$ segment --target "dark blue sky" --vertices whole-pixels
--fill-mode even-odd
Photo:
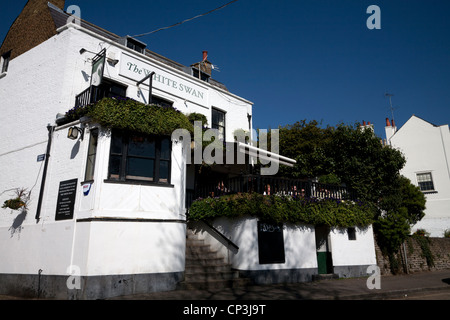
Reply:
[[[450,117],[450,0],[391,0],[387,1],[369,0],[240,0],[224,9],[174,28],[162,31],[139,39],[148,44],[148,48],[171,59],[187,65],[202,60],[202,50],[209,50],[209,60],[220,68],[220,72],[214,72],[213,77],[222,82],[234,93],[254,102],[254,127],[259,128],[274,128],[304,119],[322,121],[323,126],[343,123],[352,124],[364,120],[374,122],[377,135],[384,137],[385,117],[391,118],[388,99],[383,95],[387,92],[392,93],[396,123],[401,126],[414,114],[436,125],[449,124]],[[126,1],[74,0],[66,2],[66,6],[77,5],[81,8],[82,18],[119,35],[133,35],[147,32],[170,25],[213,9],[230,0],[178,0]],[[4,39],[8,29],[27,1],[18,0],[3,2],[0,14],[0,42]],[[373,3],[381,8],[381,30],[369,30],[365,24],[370,15],[365,11]]]

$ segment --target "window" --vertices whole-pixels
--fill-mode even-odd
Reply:
[[[419,187],[421,191],[434,191],[434,185],[431,172],[426,172],[428,173],[418,173],[417,176],[417,180]]]
[[[210,77],[211,76],[206,73],[202,71],[199,77],[199,70],[196,68],[192,68],[192,75],[197,79],[199,79],[200,78],[202,81],[209,82]]]
[[[348,240],[352,240],[350,241],[356,240],[356,228],[352,227],[350,228],[348,228],[347,231],[348,236]]]
[[[157,106],[168,108],[172,108],[173,106],[173,102],[166,100],[162,98],[156,96],[152,96],[152,104],[159,105]]]
[[[88,151],[88,155],[86,167],[85,177],[85,181],[90,181],[94,180],[94,176],[95,164],[97,150],[98,136],[98,129],[92,129],[91,131]]]
[[[122,131],[113,131],[112,135],[109,170],[109,179],[117,181],[135,181],[148,182],[160,184],[170,184],[171,166],[171,139],[167,137],[146,136],[138,134],[121,132]]]
[[[225,141],[226,135],[225,126],[226,128],[225,119],[225,112],[223,112],[219,110],[213,108],[212,111],[212,127],[213,129],[217,129],[219,133],[219,139],[223,141]]]
[[[1,60],[1,70],[0,74],[6,73],[8,71],[9,63],[11,55],[11,51],[8,52],[2,55]]]
[[[145,52],[145,48],[148,46],[146,44],[136,39],[127,36],[123,41],[127,47],[142,54],[146,53]]]

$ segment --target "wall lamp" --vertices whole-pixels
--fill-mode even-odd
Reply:
[[[110,65],[115,66],[119,63],[119,60],[117,59],[107,58],[107,61]]]
[[[81,135],[80,139],[83,140],[84,138],[84,128],[82,129],[75,126],[74,127],[70,127],[68,131],[68,135],[67,137],[71,140],[77,140],[79,135]]]
[[[79,52],[80,54],[81,55],[82,55],[87,52],[89,53],[96,54],[97,54],[97,53],[90,51],[84,48],[82,48],[82,50],[81,48]]]

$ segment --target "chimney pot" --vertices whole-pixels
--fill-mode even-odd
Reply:
[[[208,51],[203,51],[203,61],[206,61],[208,57]]]
[[[386,127],[391,127],[391,124],[389,118],[386,118]]]
[[[392,127],[396,127],[394,119],[392,119]]]

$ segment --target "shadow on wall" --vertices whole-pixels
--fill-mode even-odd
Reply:
[[[11,232],[11,238],[13,238],[15,234],[18,234],[19,240],[20,238],[20,234],[23,228],[22,226],[26,218],[28,211],[26,208],[22,208],[22,210],[20,214],[15,218],[12,225],[12,226],[7,230]]]

